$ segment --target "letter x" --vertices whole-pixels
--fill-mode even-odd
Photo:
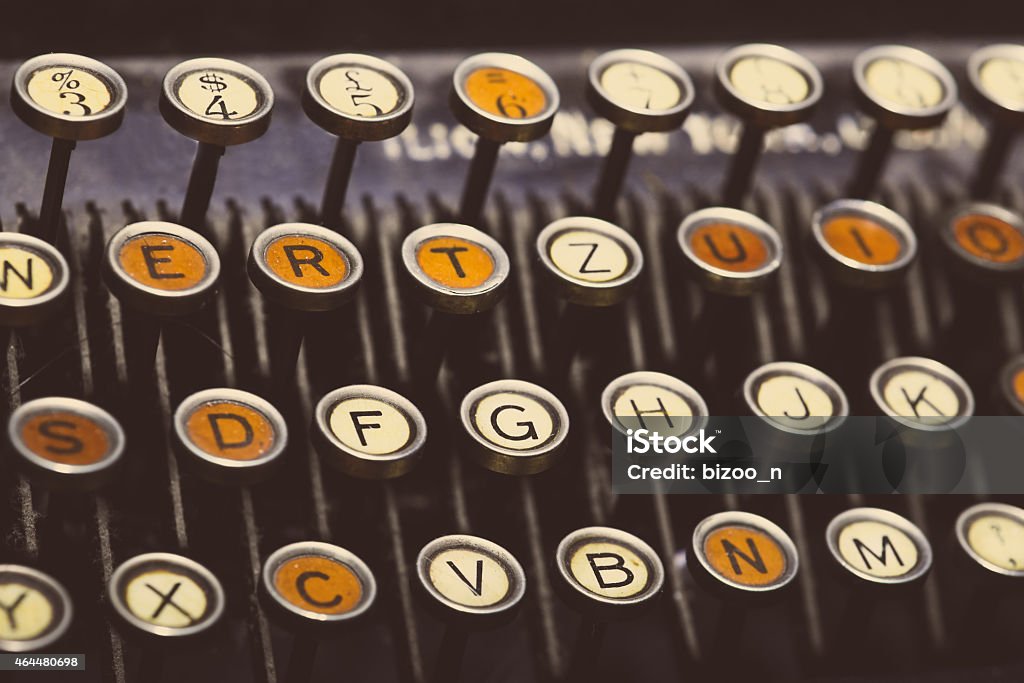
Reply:
[[[145,586],[161,597],[161,601],[149,619],[153,620],[157,619],[166,606],[171,606],[187,618],[191,623],[195,623],[195,618],[179,605],[173,601],[173,597],[182,584],[179,580],[166,594],[162,593],[156,588],[147,582]]]

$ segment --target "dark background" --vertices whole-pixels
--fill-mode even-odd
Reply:
[[[863,39],[879,42],[889,39],[904,41],[951,36],[994,36],[1019,34],[1024,23],[1024,3],[1002,0],[925,2],[893,0],[837,0],[797,1],[705,0],[701,2],[632,0],[620,3],[588,0],[447,0],[420,2],[392,2],[373,0],[222,1],[172,0],[162,2],[61,0],[4,4],[0,20],[0,57],[24,57],[47,51],[73,51],[97,55],[208,53],[266,53],[284,51],[381,51],[402,48],[499,48],[534,45],[559,46],[640,43],[681,44],[703,42]]]

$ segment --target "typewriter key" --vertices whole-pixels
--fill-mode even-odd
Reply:
[[[166,122],[180,133],[199,142],[179,220],[182,224],[199,231],[205,230],[205,219],[214,187],[219,161],[227,146],[246,143],[261,137],[269,127],[274,98],[270,85],[258,72],[238,62],[216,58],[200,58],[186,61],[174,66],[164,78],[160,101],[160,110]]]
[[[369,610],[375,601],[377,591],[375,579],[368,566],[357,556],[341,547],[321,542],[299,542],[280,547],[265,560],[261,574],[261,596],[277,616],[296,632],[284,679],[290,683],[306,683],[311,677],[319,639],[336,634],[339,629]]]
[[[997,44],[980,48],[969,57],[967,64],[967,75],[974,94],[991,116],[993,120],[984,149],[970,188],[971,196],[980,200],[991,195],[997,178],[1005,166],[1017,133],[1024,125],[1024,45]]]
[[[72,620],[73,610],[71,599],[64,587],[51,577],[35,569],[13,564],[0,564],[0,652],[16,653],[41,651],[56,643],[67,631]]]
[[[463,191],[459,215],[462,222],[477,225],[486,197],[501,144],[514,141],[527,142],[541,137],[549,131],[559,104],[559,92],[551,78],[535,64],[519,56],[500,53],[481,53],[463,60],[455,69],[449,103],[457,120],[478,136],[474,155]]]
[[[78,399],[60,397],[49,397],[32,400],[19,406],[8,419],[8,439],[13,449],[34,474],[46,483],[56,488],[75,488],[81,490],[92,490],[105,482],[121,459],[125,444],[124,432],[117,420],[102,408]]]
[[[1024,415],[1024,356],[1018,356],[1006,363],[1000,373],[1000,391],[1004,406],[1009,409],[1009,415]]]
[[[569,429],[569,418],[565,407],[552,393],[537,385],[520,380],[506,379],[486,383],[470,391],[463,399],[460,410],[462,424],[473,444],[471,453],[483,467],[499,473],[518,475],[535,474],[550,468],[555,462],[555,457],[563,445]]]
[[[604,416],[615,429],[623,433],[631,429],[646,429],[666,437],[675,436],[679,437],[702,428],[707,422],[708,408],[702,396],[689,385],[674,377],[662,373],[646,371],[637,371],[620,376],[608,384],[601,394],[601,403]]]
[[[853,199],[840,199],[831,202],[816,211],[812,218],[812,233],[828,272],[838,282],[850,286],[868,289],[881,289],[899,281],[906,272],[917,254],[917,238],[911,226],[897,213],[877,203]]]
[[[743,396],[748,409],[755,415],[765,418],[777,429],[788,434],[799,436],[811,436],[832,431],[841,425],[849,414],[849,403],[843,390],[831,377],[811,366],[793,362],[773,362],[761,366],[748,375],[743,385]]]
[[[0,298],[0,326],[8,328],[30,326],[40,323],[58,312],[66,301],[70,291],[70,278],[68,264],[60,252],[48,243],[38,238],[28,235],[2,231],[0,235]]]
[[[805,121],[811,115],[823,92],[823,83],[820,73],[812,63],[794,51],[775,45],[749,44],[733,48],[720,57],[716,64],[716,94],[723,108],[742,119],[743,125],[739,145],[730,166],[723,190],[722,203],[726,206],[739,206],[747,192],[758,160],[762,151],[765,133],[770,129]]]
[[[1019,280],[1024,273],[1024,219],[1017,213],[992,204],[980,203],[971,203],[957,208],[941,223],[939,231],[947,251],[954,259],[954,265],[970,277],[992,283]]]
[[[891,149],[894,132],[901,129],[924,129],[939,126],[957,101],[957,86],[951,74],[941,63],[922,51],[904,46],[887,45],[870,48],[857,55],[853,64],[853,76],[860,106],[875,122],[875,128],[848,187],[848,195],[855,198],[865,198],[873,194]]]
[[[643,540],[627,532],[607,527],[588,527],[571,532],[561,540],[556,551],[556,565],[561,581],[556,584],[564,597],[582,616],[577,638],[566,678],[571,681],[589,680],[596,664],[608,621],[630,618],[651,605],[661,592],[664,581],[664,569],[658,554]]]
[[[513,555],[499,545],[485,539],[467,535],[449,535],[435,539],[423,547],[417,558],[416,569],[423,590],[433,608],[447,624],[436,660],[432,681],[452,683],[460,680],[463,657],[470,631],[502,625],[514,617],[525,593],[526,577],[522,567]]]
[[[274,378],[283,382],[293,377],[297,357],[308,327],[317,314],[338,309],[348,303],[356,294],[364,272],[363,260],[357,248],[348,240],[330,229],[306,223],[285,223],[268,228],[258,235],[251,246],[247,263],[247,271],[252,282],[269,302],[269,330],[271,350],[271,372]]]
[[[720,594],[733,597],[753,594],[770,595],[778,593],[789,585],[797,574],[799,563],[796,547],[788,535],[778,526],[766,518],[746,512],[731,511],[713,514],[701,521],[695,528],[691,540],[690,557],[687,565],[698,582]]]
[[[998,577],[1019,578],[1024,577],[1024,512],[1021,508],[1001,503],[979,503],[967,509],[959,515],[955,527],[957,541],[963,552],[980,567]]]
[[[114,133],[122,123],[127,95],[125,83],[118,73],[101,62],[79,55],[56,53],[34,57],[20,66],[15,74],[11,90],[11,106],[19,118],[34,129],[53,138],[50,158],[39,216],[37,234],[47,242],[54,243],[61,218],[63,198],[72,153],[78,141],[96,139]]]
[[[611,217],[628,166],[635,136],[647,132],[668,132],[680,128],[688,115],[694,99],[694,88],[688,74],[674,62],[658,54],[644,50],[622,49],[604,53],[592,62],[588,70],[587,98],[593,110],[616,126],[610,150],[604,161],[594,197],[594,214],[604,217]]]
[[[406,473],[419,461],[427,436],[427,426],[422,414],[412,402],[394,391],[373,385],[351,385],[334,390],[321,398],[315,409],[311,431],[313,445],[322,457],[345,474],[364,479],[390,479]]]
[[[888,510],[876,508],[854,508],[843,512],[832,519],[826,530],[827,546],[835,562],[851,576],[874,585],[898,586],[921,582],[929,572],[932,562],[932,548],[924,534],[908,520]]]
[[[107,584],[107,600],[120,626],[130,635],[156,641],[179,641],[207,634],[218,623],[225,609],[225,596],[220,582],[209,570],[193,560],[171,553],[156,552],[133,556],[115,569]],[[160,667],[151,660],[143,664],[146,671],[158,671]]]
[[[198,392],[184,399],[175,411],[173,418],[173,434],[177,450],[206,477],[217,482],[247,484],[265,478],[279,461],[287,446],[288,436],[285,420],[275,407],[259,396],[235,389],[215,388]]]
[[[121,303],[129,378],[140,379],[152,372],[154,358],[160,335],[160,317],[186,316],[198,313],[216,294],[220,272],[220,259],[212,244],[196,232],[176,224],[159,221],[145,221],[128,225],[113,235],[107,245],[104,272],[106,284]]]
[[[783,253],[782,241],[775,229],[754,215],[737,209],[713,207],[695,212],[686,217],[677,231],[678,244],[691,265],[695,267],[708,287],[714,291],[726,294],[747,294],[762,287],[781,265]]]
[[[319,60],[308,71],[302,101],[307,116],[320,127],[338,137],[321,204],[321,222],[328,227],[337,229],[359,142],[383,140],[399,135],[411,121],[414,97],[413,86],[405,74],[388,62],[371,56],[356,54],[338,54]]]
[[[963,379],[950,368],[934,360],[918,357],[903,357],[890,360],[878,367],[871,376],[869,386],[871,395],[878,408],[901,424],[921,431],[940,431],[957,428],[967,422],[973,414],[975,403],[971,389]]]

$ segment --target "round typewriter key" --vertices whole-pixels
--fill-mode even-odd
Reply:
[[[164,78],[160,101],[160,110],[166,122],[180,133],[198,142],[197,150],[179,219],[181,223],[198,230],[203,230],[221,156],[227,146],[246,143],[261,137],[269,127],[274,98],[270,85],[261,75],[246,65],[231,60],[216,58],[199,58],[183,62],[173,67]]]
[[[138,635],[157,638],[182,639],[207,633],[219,620],[223,614],[225,606],[224,592],[218,579],[207,569],[193,560],[175,554],[158,552],[138,555],[122,563],[112,574],[107,587],[107,598],[118,620]]]
[[[1009,410],[1010,415],[1024,415],[1024,355],[1012,359],[1005,365],[1000,373],[1000,391],[1005,405]]]
[[[981,203],[970,203],[956,209],[940,226],[942,241],[958,266],[977,278],[998,282],[1021,277],[1024,272],[1024,219],[1016,213],[996,205]]]
[[[643,267],[643,256],[639,246],[633,237],[620,227],[599,219],[586,217],[569,217],[555,221],[544,228],[537,237],[536,246],[540,260],[561,290],[563,296],[569,303],[587,306],[609,306],[620,302],[630,293]]]
[[[426,423],[421,412],[412,402],[394,391],[373,385],[353,385],[337,389],[324,396],[316,405],[311,432],[314,445],[322,457],[343,472],[352,476],[367,479],[385,479],[397,477],[409,471],[418,461],[427,437]]]
[[[688,384],[667,374],[645,371],[637,371],[620,376],[607,385],[601,394],[601,403],[604,416],[615,429],[623,433],[633,429],[647,429],[664,437],[673,436],[679,437],[702,428],[707,422],[708,408],[702,396]]]
[[[852,286],[870,289],[886,287],[901,278],[917,254],[917,236],[905,219],[895,212],[875,202],[852,199],[840,199],[829,203],[816,211],[812,218],[812,233],[831,275],[838,281]]]
[[[562,404],[552,393],[537,385],[519,380],[504,379],[481,385],[470,391],[462,401],[460,411],[462,424],[475,446],[472,453],[485,468],[501,473],[519,475],[539,473],[551,467],[568,433],[569,425],[568,413]]]
[[[722,203],[727,206],[738,206],[746,194],[763,147],[764,135],[767,130],[804,121],[811,115],[823,92],[823,83],[820,73],[812,63],[794,51],[776,45],[748,44],[731,49],[719,58],[716,64],[716,94],[723,107],[744,121],[738,149],[731,162],[724,186]]]
[[[81,400],[62,397],[49,397],[32,400],[20,406],[11,414],[8,423],[8,439],[13,449],[31,469],[48,483],[61,487],[70,487],[87,490],[92,489],[104,482],[122,457],[125,444],[125,435],[118,421],[103,409]]]
[[[991,195],[997,178],[1005,166],[1017,133],[1024,125],[1024,45],[998,44],[980,48],[968,58],[967,73],[973,92],[993,118],[984,149],[971,185],[971,197],[982,198]]]
[[[797,572],[799,563],[796,547],[788,535],[778,526],[766,518],[751,513],[732,511],[710,515],[697,525],[692,536],[692,555],[694,560],[687,563],[698,579],[715,588],[733,594],[774,593],[790,584]]]
[[[904,425],[923,431],[938,431],[957,428],[967,422],[973,414],[975,402],[970,388],[964,380],[950,368],[934,360],[918,357],[903,357],[890,360],[878,367],[871,376],[869,385],[872,398],[883,413]]]
[[[114,133],[122,123],[127,95],[125,83],[118,73],[106,65],[91,58],[65,53],[54,53],[35,57],[22,64],[15,74],[11,89],[11,106],[19,118],[34,129],[54,139],[45,183],[37,230],[39,237],[53,243],[61,218],[63,198],[71,156],[77,141],[96,139]]]
[[[218,388],[200,391],[184,399],[174,412],[173,429],[175,444],[180,452],[205,476],[215,481],[231,483],[250,483],[266,476],[284,453],[288,439],[286,423],[279,411],[267,401],[251,393],[234,389]]]
[[[27,235],[3,231],[0,235],[0,327],[23,327],[37,324],[57,313],[68,298],[70,278],[68,264],[59,251],[43,240]]]
[[[620,191],[632,151],[634,136],[647,132],[667,132],[680,128],[689,112],[694,98],[694,88],[688,74],[674,62],[656,53],[633,49],[621,49],[604,53],[592,62],[588,70],[587,99],[591,106],[598,114],[612,122],[616,127],[609,154],[604,160],[599,181],[595,189],[594,205],[597,215],[610,216]]]
[[[681,224],[677,233],[678,244],[690,263],[695,266],[708,286],[714,291],[727,294],[747,294],[761,287],[781,265],[783,248],[779,235],[771,226],[752,214],[732,208],[714,207],[691,213]]]
[[[910,521],[890,511],[876,508],[854,508],[841,513],[831,520],[826,530],[826,542],[833,559],[852,576],[874,584],[894,586],[918,582],[926,576],[932,564],[932,548],[924,534]]]
[[[961,549],[972,560],[986,570],[1000,576],[1014,578],[1024,577],[1024,509],[1001,503],[979,503],[967,509],[959,515],[955,527],[957,540]]]
[[[812,435],[831,431],[840,426],[849,414],[849,403],[841,387],[828,375],[808,365],[792,362],[773,362],[761,366],[749,374],[743,385],[743,394],[747,407],[756,415],[770,420],[774,427],[791,434],[800,435]]]
[[[0,564],[0,652],[18,653],[43,651],[59,640],[67,631],[72,620],[73,610],[70,596],[63,586],[46,574],[28,567],[12,564]]]
[[[481,53],[463,60],[455,69],[449,102],[456,119],[471,131],[479,136],[460,204],[460,221],[476,225],[485,200],[501,144],[514,141],[523,142],[534,140],[548,133],[559,105],[559,92],[553,80],[538,66],[519,56],[501,53]]]
[[[384,140],[400,134],[411,121],[414,97],[412,84],[403,72],[388,62],[375,57],[358,54],[338,54],[319,60],[308,70],[302,102],[307,116],[319,126],[338,137],[321,205],[321,220],[330,227],[337,227],[359,142]]]
[[[416,229],[405,238],[402,247],[403,262],[418,291],[432,308],[450,314],[470,314],[489,310],[502,298],[510,269],[509,259],[502,245],[481,231],[467,225],[452,223],[438,223]]]
[[[924,129],[939,126],[957,101],[957,86],[951,74],[941,63],[922,51],[904,46],[887,45],[870,48],[858,54],[853,63],[853,77],[861,107],[877,123],[866,149],[862,155],[848,189],[850,197],[863,198],[873,193],[891,149],[893,132],[900,129]]]

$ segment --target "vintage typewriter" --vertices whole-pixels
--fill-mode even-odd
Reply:
[[[1024,126],[1024,50],[1011,39],[916,38],[921,31],[991,36],[997,16],[931,7],[927,25],[908,7],[837,8],[830,33],[793,32],[785,8],[752,10],[742,31],[724,20],[731,7],[644,9],[615,21],[583,6],[340,8],[314,2],[292,8],[178,3],[137,18],[121,33],[106,17],[130,12],[125,3],[77,5],[55,21],[41,5],[7,28],[0,81],[11,84],[10,106],[1,110],[0,294],[5,439],[0,479],[0,680],[145,681],[762,681],[1024,681],[1019,623],[1024,575],[1024,510],[1011,485],[965,496],[859,491],[826,495],[621,493],[611,476],[611,444],[629,418],[690,434],[706,415],[762,415],[785,444],[849,416],[887,415],[950,428],[973,416],[1024,414],[1024,191],[1015,130]],[[878,15],[905,33],[869,41]]]

